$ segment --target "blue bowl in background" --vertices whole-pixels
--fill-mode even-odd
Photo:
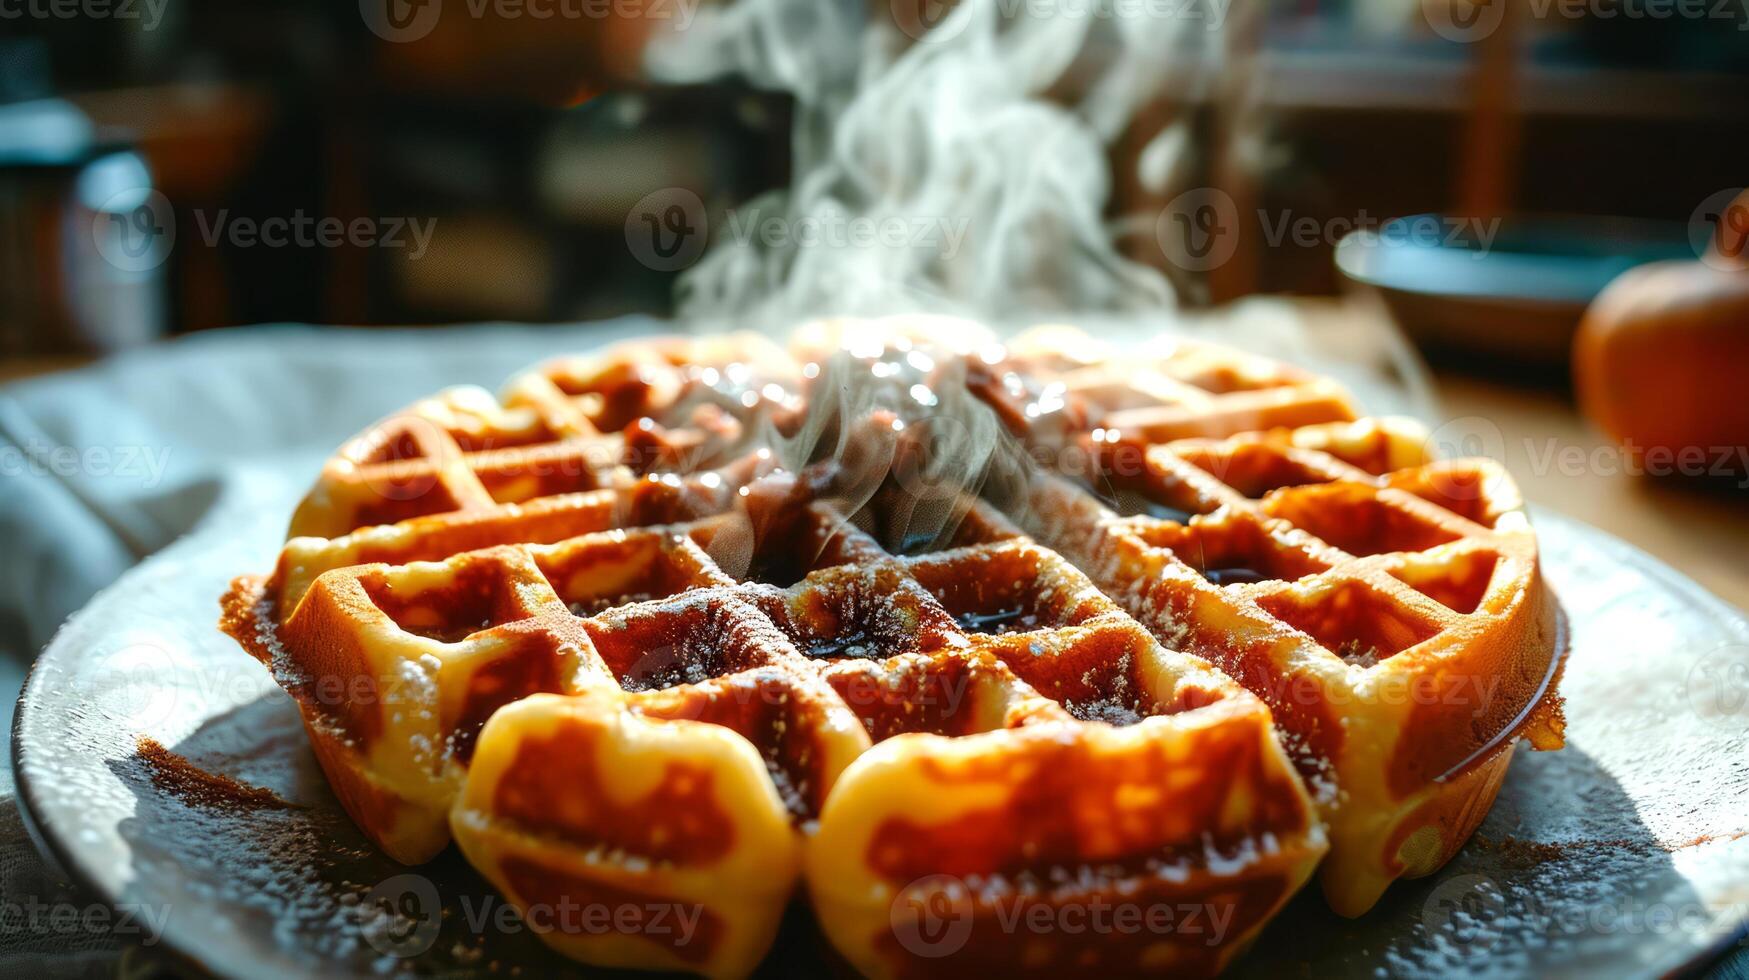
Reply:
[[[1377,228],[1353,232],[1339,242],[1334,261],[1344,279],[1377,292],[1404,331],[1429,352],[1508,359],[1516,363],[1542,367],[1566,362],[1575,328],[1589,303],[1612,279],[1633,266],[1666,259],[1696,258],[1686,227],[1680,223],[1604,217],[1562,216],[1523,216],[1498,219],[1471,219],[1432,213],[1394,219]]]

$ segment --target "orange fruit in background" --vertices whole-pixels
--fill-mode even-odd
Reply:
[[[1743,473],[1749,466],[1739,449],[1749,447],[1749,268],[1714,268],[1720,260],[1709,256],[1709,261],[1666,261],[1633,268],[1612,281],[1587,310],[1574,341],[1574,377],[1581,408],[1593,422],[1626,446],[1652,472],[1680,472],[1675,464],[1703,453],[1709,469],[1721,463],[1732,472]]]

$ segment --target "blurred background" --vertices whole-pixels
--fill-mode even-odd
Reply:
[[[352,3],[264,0],[243,5],[202,0],[10,0],[0,33],[0,355],[102,351],[170,334],[252,323],[419,324],[480,320],[575,321],[634,311],[671,313],[677,269],[650,268],[625,243],[627,210],[651,191],[686,187],[716,213],[790,182],[793,95],[732,78],[697,84],[654,84],[637,74],[641,27],[600,41],[600,20],[449,14],[416,40],[385,40]],[[1243,78],[1194,76],[1209,47],[1159,58],[1186,62],[1141,103],[1110,147],[1109,215],[1156,213],[1183,187],[1221,188],[1239,208],[1318,223],[1314,236],[1243,236],[1232,258],[1212,270],[1177,270],[1151,235],[1127,243],[1126,253],[1173,274],[1189,303],[1219,302],[1254,293],[1333,294],[1340,284],[1327,222],[1366,222],[1425,212],[1587,214],[1666,223],[1639,230],[1660,245],[1683,247],[1690,218],[1708,195],[1749,182],[1749,13],[1740,5],[1684,4],[1706,16],[1675,16],[1655,0],[1636,18],[1605,1],[1445,9],[1415,0],[1293,0],[1250,11],[1185,0],[1194,15],[1225,20],[1213,50]],[[1195,153],[1172,187],[1151,189],[1136,177],[1139,157],[1167,123],[1182,122]],[[374,224],[366,235],[265,245],[247,232],[253,222],[301,217]],[[161,263],[107,259],[93,236],[153,235],[147,214],[176,231]],[[428,241],[394,248],[389,218],[430,227]],[[161,194],[168,215],[136,209],[142,183]],[[674,26],[691,8],[673,0]]]

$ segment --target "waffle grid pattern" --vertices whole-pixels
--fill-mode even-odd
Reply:
[[[1053,477],[1039,480],[1024,525],[1035,538],[1076,562],[1166,645],[1207,659],[1269,703],[1288,749],[1329,817],[1334,850],[1323,877],[1327,898],[1346,915],[1365,912],[1394,877],[1436,871],[1468,836],[1418,811],[1440,804],[1440,784],[1454,777],[1489,784],[1512,738],[1524,734],[1540,747],[1559,747],[1559,718],[1542,714],[1559,668],[1556,610],[1547,594],[1536,589],[1536,544],[1504,473],[1482,462],[1436,463],[1376,475],[1328,451],[1316,453],[1246,434],[1222,441],[1188,440],[1160,446],[1109,445],[1089,476],[1104,494]],[[1379,428],[1376,436],[1401,440],[1403,433]],[[1110,475],[1112,470],[1136,474],[1132,484]]]
[[[1215,972],[1249,940],[1322,858],[1325,893],[1340,912],[1363,912],[1394,877],[1437,869],[1485,813],[1518,733],[1558,746],[1558,720],[1537,715],[1556,667],[1553,605],[1536,578],[1535,544],[1508,478],[1484,462],[1429,462],[1414,426],[1356,417],[1339,386],[1269,362],[1190,344],[1118,368],[1083,335],[1047,328],[1000,350],[961,324],[825,322],[802,329],[788,354],[760,339],[666,342],[555,362],[512,382],[500,404],[477,390],[446,393],[368,431],[337,454],[300,510],[274,576],[241,580],[226,601],[226,626],[300,698],[318,755],[353,818],[393,856],[416,863],[456,839],[472,863],[523,906],[579,891],[701,902],[711,939],[689,949],[643,936],[551,935],[547,942],[584,962],[738,975],[757,965],[802,877],[826,936],[858,970],[879,976],[974,964],[1030,972],[1079,966]],[[969,366],[960,379],[1034,455],[1081,462],[1073,479],[1032,470],[1005,514],[974,496],[953,495],[935,535],[905,539],[915,503],[890,479],[845,505],[845,449],[790,471],[779,462],[828,351],[842,351],[927,409],[944,360]],[[995,929],[1001,900],[1073,903],[1065,878],[1090,874],[1105,886],[1175,898],[1219,895],[1243,913],[1223,945],[1177,935],[1095,950],[1066,936],[1020,944]],[[884,468],[920,449],[903,424],[925,410],[888,401],[838,409]],[[961,909],[972,933],[961,955],[931,963],[894,917],[909,899]],[[379,689],[334,698],[318,689],[331,677],[369,678]]]

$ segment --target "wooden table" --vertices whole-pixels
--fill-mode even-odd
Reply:
[[[1699,487],[1674,479],[1647,479],[1620,473],[1622,458],[1613,445],[1580,415],[1567,396],[1443,371],[1434,376],[1447,418],[1482,417],[1497,426],[1505,445],[1504,460],[1528,500],[1602,528],[1660,558],[1738,608],[1749,611],[1749,489]]]

